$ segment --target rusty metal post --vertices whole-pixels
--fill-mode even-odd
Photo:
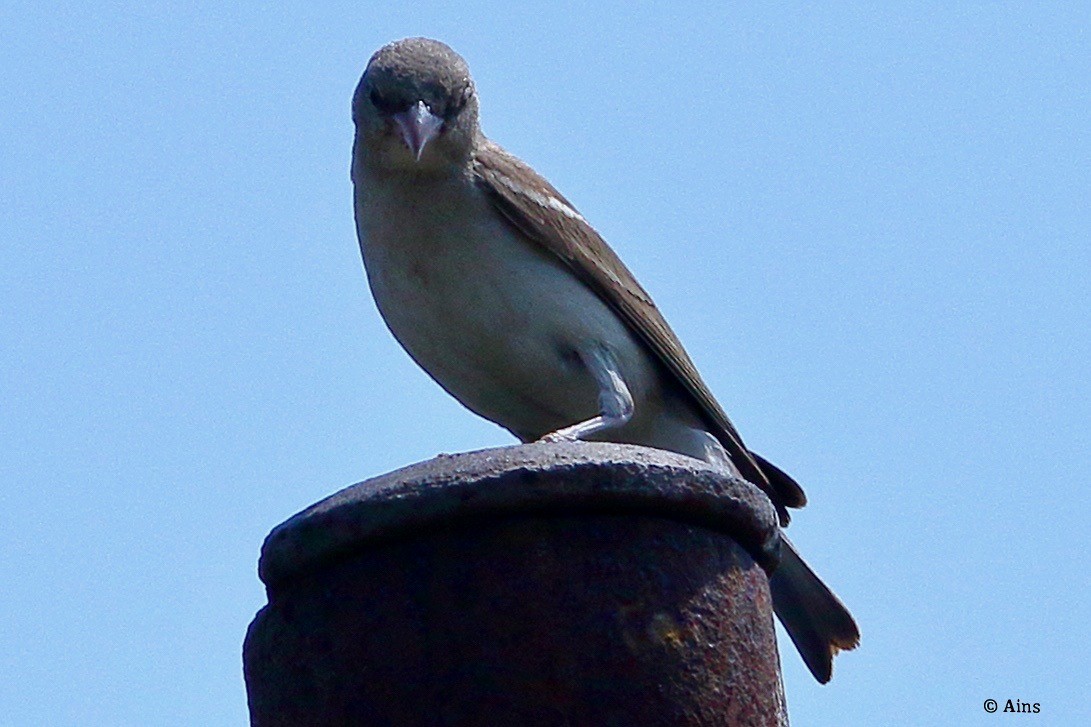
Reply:
[[[264,545],[259,569],[270,600],[251,623],[244,647],[244,665],[252,726],[333,725],[785,725],[787,721],[766,571],[775,567],[776,519],[762,492],[691,459],[658,450],[614,444],[562,443],[525,445],[437,458],[355,485],[309,508],[273,530]]]

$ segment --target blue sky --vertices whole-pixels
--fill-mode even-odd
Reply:
[[[467,1],[452,7],[423,1],[409,5],[160,3],[3,4],[0,13],[0,573],[0,723],[16,725],[239,725],[247,720],[239,650],[246,626],[265,598],[254,569],[261,540],[272,526],[340,487],[435,454],[511,443],[508,434],[462,409],[412,364],[386,331],[367,292],[351,218],[349,97],[370,54],[383,43],[412,34],[441,38],[467,58],[478,82],[485,132],[543,172],[611,242],[655,298],[750,445],[797,476],[812,500],[790,528],[794,541],[855,612],[864,634],[861,649],[838,659],[832,684],[818,687],[785,641],[781,647],[790,713],[796,725],[995,724],[1006,716],[984,714],[984,699],[1040,702],[1035,724],[1075,724],[1090,717],[1091,559],[1088,554],[1091,262],[1091,11],[1049,4],[919,3],[899,9],[692,6],[672,9],[556,2],[535,11]]]

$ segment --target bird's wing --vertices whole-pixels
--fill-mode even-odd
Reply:
[[[802,489],[789,477],[768,476],[743,443],[739,434],[704,382],[680,342],[647,293],[620,259],[601,237],[557,190],[531,168],[492,142],[482,141],[474,161],[475,182],[486,192],[497,208],[520,232],[564,261],[579,279],[611,306],[674,376],[698,405],[699,410],[744,477],[767,491],[785,521],[784,507],[800,507],[806,502]]]

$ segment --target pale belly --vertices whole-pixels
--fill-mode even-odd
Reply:
[[[494,215],[480,215],[485,224],[472,230],[441,222],[436,229],[411,237],[393,223],[361,226],[361,245],[371,288],[380,311],[392,333],[420,366],[467,407],[527,440],[598,414],[598,389],[580,359],[580,352],[601,344],[612,351],[639,410],[656,388],[656,368],[626,326],[598,296],[576,279],[564,264],[510,231],[505,221]]]

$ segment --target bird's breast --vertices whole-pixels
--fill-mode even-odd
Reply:
[[[467,186],[394,197],[376,197],[357,190],[357,224],[365,266],[376,303],[390,330],[419,365],[467,407],[524,437],[540,435],[597,413],[599,392],[578,356],[592,344],[608,344],[618,361],[627,384],[637,398],[652,385],[652,365],[623,322],[556,257],[515,230],[474,187]]]

